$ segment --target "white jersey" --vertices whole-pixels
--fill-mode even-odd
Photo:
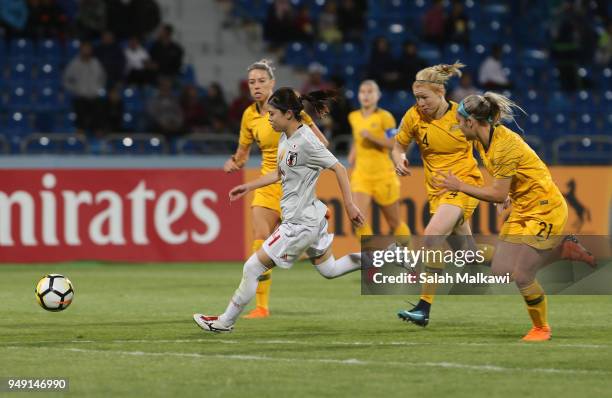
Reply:
[[[281,200],[282,219],[284,223],[290,223],[318,227],[328,208],[315,196],[316,182],[322,170],[329,168],[338,162],[336,158],[319,140],[308,126],[302,125],[290,138],[285,133],[281,134],[278,147],[278,165],[281,181],[283,194]]]

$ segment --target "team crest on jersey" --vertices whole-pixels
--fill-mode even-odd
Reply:
[[[297,158],[298,154],[297,152],[289,151],[288,150],[288,155],[286,161],[287,165],[290,167],[295,166],[297,163]]]

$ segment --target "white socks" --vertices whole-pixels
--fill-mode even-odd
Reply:
[[[336,261],[333,255],[332,255],[322,263],[315,266],[318,272],[324,277],[328,279],[332,279],[346,274],[361,269],[361,253],[353,253],[343,257]]]
[[[219,317],[219,321],[226,326],[230,326],[233,325],[244,308],[255,296],[258,283],[258,278],[269,269],[263,264],[259,260],[255,252],[246,262],[243,269],[243,276],[240,284],[231,299],[224,313]]]

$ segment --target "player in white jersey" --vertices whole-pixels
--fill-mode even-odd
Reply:
[[[321,114],[327,111],[326,102],[334,97],[331,92],[319,91],[298,97],[292,88],[280,88],[269,98],[269,120],[274,130],[281,133],[277,155],[278,169],[250,182],[233,188],[230,192],[230,200],[234,201],[255,189],[281,181],[283,194],[281,201],[282,223],[266,240],[261,248],[248,259],[244,265],[242,281],[232,297],[224,313],[218,316],[194,314],[193,319],[203,330],[211,332],[230,332],[242,311],[255,295],[259,276],[273,267],[289,268],[305,253],[320,274],[329,279],[343,275],[361,268],[361,253],[353,253],[336,260],[331,250],[333,235],[327,232],[328,224],[325,216],[328,208],[315,196],[316,182],[322,170],[327,169],[334,171],[343,196],[346,211],[350,220],[357,226],[363,225],[364,217],[353,201],[348,176],[345,168],[317,138],[310,128],[301,121],[300,113],[303,109],[302,101],[307,100]]]

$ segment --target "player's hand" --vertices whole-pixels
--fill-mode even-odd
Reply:
[[[433,186],[440,190],[437,195],[441,195],[448,191],[455,192],[460,191],[461,181],[449,170],[447,175],[442,172],[437,172],[436,176],[434,176],[433,182]]]
[[[248,186],[246,184],[242,184],[235,187],[230,190],[229,195],[230,202],[238,199],[242,197],[247,193],[249,192]]]
[[[349,218],[353,224],[357,227],[358,227],[362,226],[365,221],[365,219],[361,211],[354,203],[351,203],[346,205],[346,211]]]
[[[402,154],[400,159],[399,160],[395,162],[395,169],[396,173],[400,176],[410,176],[411,174],[410,170],[408,169],[409,163],[407,159],[406,158],[405,154]]]
[[[497,212],[498,215],[502,215],[504,211],[505,210],[510,207],[511,203],[511,201],[509,197],[505,197],[507,198],[501,203],[497,203],[495,204]]]
[[[225,163],[223,169],[226,173],[229,173],[234,172],[240,170],[241,167],[235,162],[233,158],[229,158]]]

